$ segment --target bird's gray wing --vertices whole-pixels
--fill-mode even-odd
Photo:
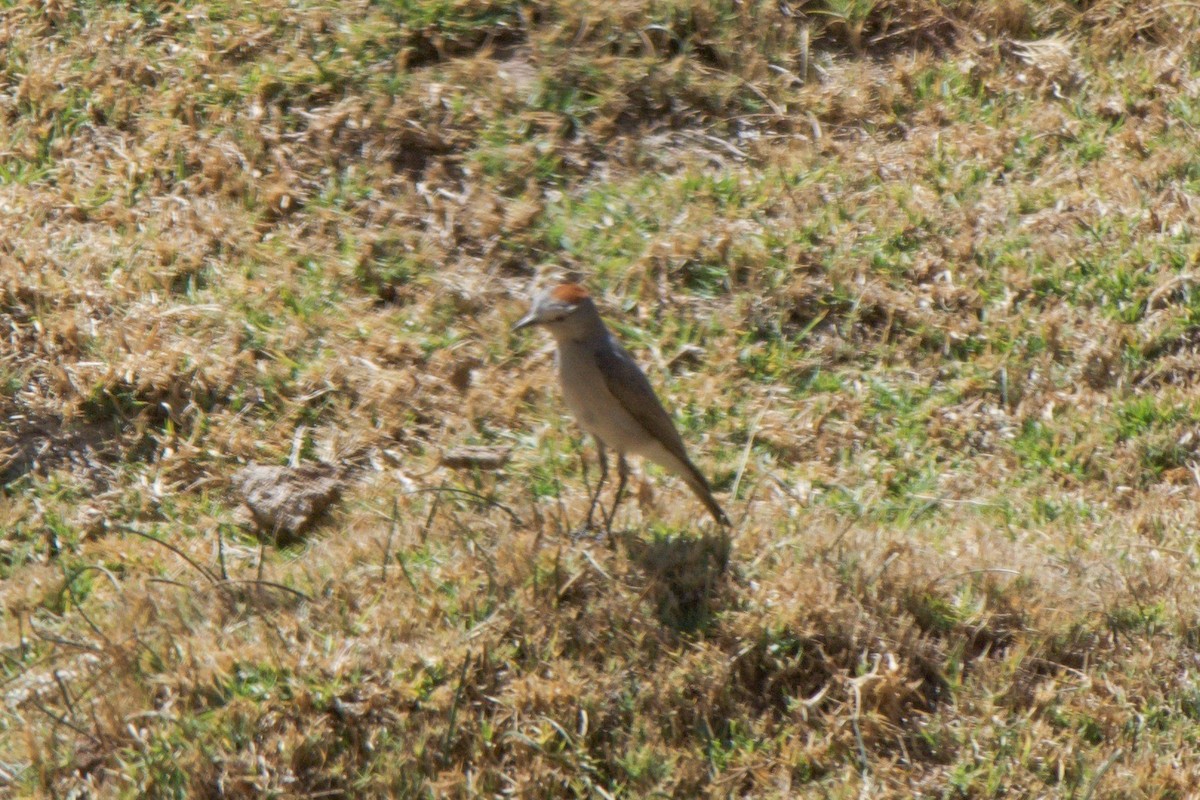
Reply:
[[[683,442],[669,414],[665,411],[644,374],[626,351],[610,338],[609,345],[596,351],[597,363],[608,390],[634,419],[650,432],[679,463],[663,464],[681,475],[719,524],[727,526],[731,524],[729,518],[712,495],[711,488],[704,476],[688,458]]]
[[[601,348],[596,351],[597,363],[608,390],[634,419],[638,422],[673,455],[679,458],[686,464],[690,464],[683,442],[671,418],[658,399],[649,381],[633,359],[620,345],[610,339],[608,347]]]

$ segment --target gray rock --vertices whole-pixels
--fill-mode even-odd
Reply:
[[[239,492],[259,532],[278,538],[292,538],[300,535],[339,498],[345,484],[336,468],[326,465],[303,465],[296,467],[251,464],[238,471],[232,478],[234,488]]]
[[[509,460],[511,448],[501,447],[464,446],[451,449],[442,453],[440,461],[443,466],[455,469],[468,469],[497,470],[504,466]]]

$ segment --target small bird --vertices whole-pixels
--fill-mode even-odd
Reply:
[[[629,453],[649,459],[681,477],[719,524],[729,526],[729,519],[714,498],[709,483],[689,458],[679,433],[651,387],[650,382],[627,351],[611,336],[587,290],[576,283],[559,284],[536,297],[528,314],[514,324],[513,331],[539,324],[555,337],[558,348],[557,359],[564,400],[582,428],[596,439],[601,474],[589,506],[587,526],[592,527],[593,512],[608,471],[606,448],[617,450],[619,479],[611,512],[605,516],[605,527],[611,533],[611,523],[626,486],[629,470],[624,456]]]

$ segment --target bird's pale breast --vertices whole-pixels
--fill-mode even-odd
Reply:
[[[599,369],[593,352],[588,347],[564,343],[559,352],[560,381],[565,402],[581,427],[587,432],[599,438],[605,445],[621,452],[640,453],[648,443],[646,432],[607,389],[605,379]]]

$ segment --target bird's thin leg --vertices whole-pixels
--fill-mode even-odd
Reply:
[[[606,531],[611,542],[612,538],[611,525],[618,507],[623,497],[629,474],[629,468],[623,453],[618,453],[618,482],[612,507],[610,512],[606,517]]]
[[[593,529],[593,516],[603,485],[606,480],[608,472],[608,464],[605,445],[596,437],[597,452],[600,474],[594,491],[592,495],[585,525],[586,529]]]

